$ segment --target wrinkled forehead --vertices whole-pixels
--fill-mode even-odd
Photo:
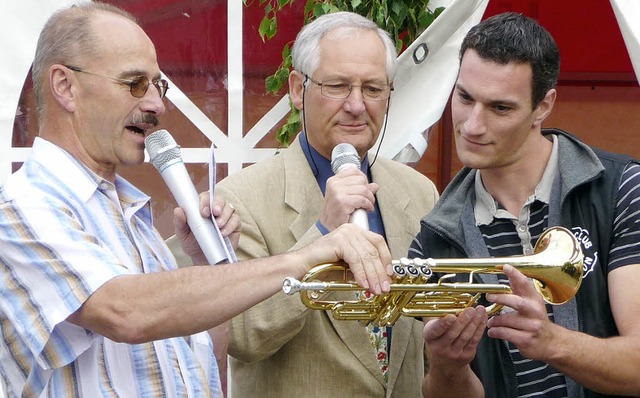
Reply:
[[[119,64],[120,68],[134,66],[148,68],[157,68],[157,57],[154,45],[141,27],[132,21],[121,16],[109,13],[101,13],[95,17],[92,24],[95,37],[97,53],[99,54],[97,62],[110,67]]]

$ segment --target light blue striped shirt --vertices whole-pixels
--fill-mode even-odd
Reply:
[[[157,272],[176,268],[175,260],[153,225],[149,198],[121,177],[116,177],[115,184],[101,178],[60,148],[37,137],[31,155],[19,171],[10,176],[0,191],[0,357],[0,376],[9,397],[184,397],[221,396],[219,377],[211,340],[207,332],[183,338],[174,338],[133,345],[118,343],[66,321],[93,293],[109,280],[119,275]]]

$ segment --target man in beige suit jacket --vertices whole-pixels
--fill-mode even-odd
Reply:
[[[273,158],[256,164],[228,177],[218,184],[216,192],[234,206],[243,224],[237,254],[240,259],[257,258],[285,252],[305,245],[347,221],[354,209],[363,208],[378,215],[393,258],[406,256],[410,244],[419,229],[419,220],[433,207],[438,195],[433,183],[423,175],[404,165],[387,159],[377,158],[369,170],[367,152],[375,143],[384,121],[395,65],[395,50],[389,36],[367,19],[350,12],[325,15],[309,25],[299,34],[293,51],[294,67],[289,80],[291,101],[303,112],[304,130],[291,145]],[[391,345],[378,353],[374,348],[367,329],[359,322],[334,320],[328,313],[308,309],[301,303],[299,295],[288,296],[278,292],[269,299],[233,319],[230,328],[231,390],[233,398],[256,397],[420,397],[424,372],[422,322],[411,318],[401,318],[391,329]],[[366,164],[362,172],[355,167],[332,176],[329,165],[332,147],[343,142],[351,143]],[[388,367],[381,365],[377,358],[388,354]]]
[[[393,327],[388,379],[385,383],[365,328],[359,322],[334,320],[327,312],[310,310],[301,303],[299,295],[288,296],[278,292],[269,299],[233,319],[230,330],[231,380],[233,397],[419,397],[423,375],[423,355],[422,322],[402,317]],[[217,192],[233,205],[242,221],[242,229],[237,256],[242,259],[263,257],[300,247],[322,236],[315,224],[323,204],[323,197],[297,139],[290,147],[274,158],[250,167],[229,177],[218,185]],[[408,247],[419,228],[419,220],[433,205],[437,197],[433,184],[421,174],[396,162],[379,158],[371,169],[372,179],[380,184],[380,189],[376,196],[384,224],[387,242],[394,258],[406,256]]]

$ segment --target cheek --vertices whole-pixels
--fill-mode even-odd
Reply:
[[[452,123],[454,127],[458,126],[459,124],[463,123],[467,120],[469,112],[469,110],[461,105],[456,105],[458,106],[452,106],[451,109],[451,113]]]

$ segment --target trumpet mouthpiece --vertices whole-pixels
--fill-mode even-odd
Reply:
[[[287,295],[291,295],[296,293],[300,291],[301,287],[301,282],[296,279],[292,277],[288,277],[284,279],[283,284],[283,292],[287,294]]]

